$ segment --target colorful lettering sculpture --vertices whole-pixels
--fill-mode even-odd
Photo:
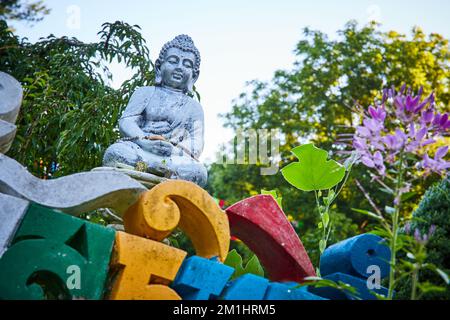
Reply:
[[[0,299],[23,299],[70,298],[99,299],[103,298],[103,290],[109,269],[108,266],[114,241],[114,231],[97,225],[35,204],[31,204],[22,221],[8,249],[0,259]],[[73,279],[74,284],[69,286],[71,273],[78,273],[79,279]]]
[[[11,218],[9,224],[0,225],[1,244],[4,252],[0,259],[0,299],[170,299],[205,300],[209,299],[234,300],[313,300],[336,299],[374,299],[376,294],[386,294],[386,288],[367,290],[368,268],[373,265],[379,266],[382,278],[389,272],[388,260],[390,252],[379,237],[367,234],[361,235],[336,244],[327,249],[321,259],[321,272],[325,279],[346,283],[356,288],[358,292],[357,297],[333,288],[323,287],[298,286],[300,281],[278,281],[248,274],[231,281],[234,269],[221,263],[228,249],[230,235],[225,214],[204,190],[190,182],[178,180],[165,182],[142,194],[140,198],[126,213],[124,217],[127,234],[85,221],[66,214],[9,196],[0,194],[0,218],[5,219]],[[296,267],[274,275],[280,279],[303,279],[310,263],[307,254],[293,256],[293,249],[302,244],[296,236],[290,243],[287,238],[269,228],[268,222],[278,219],[279,225],[285,225],[278,213],[282,213],[272,196],[258,196],[243,201],[227,209],[231,228],[240,239],[249,240],[242,230],[250,230],[259,241],[250,242],[254,251],[259,254],[270,245],[271,253],[280,259],[276,264],[282,269],[284,260]],[[187,258],[185,251],[174,248],[159,241],[178,226],[192,236],[197,255]],[[275,211],[274,216],[262,220],[261,225],[257,224],[256,213],[263,214]],[[267,270],[272,270],[273,265],[262,259]],[[252,209],[242,211],[243,206]]]
[[[155,241],[135,236],[121,232],[117,232],[116,236],[115,255],[112,261],[111,266],[116,273],[114,283],[110,297],[112,299],[119,300],[176,300],[180,299],[179,295],[172,289],[168,287],[175,277],[186,255],[186,252],[163,244]]]
[[[231,234],[244,242],[258,257],[267,271],[269,279],[273,281],[287,281],[302,282],[304,277],[315,276],[315,271],[307,253],[306,252],[301,241],[278,204],[272,196],[268,195],[259,195],[241,201],[233,205],[226,210],[230,222]]]
[[[227,284],[228,281],[234,272],[234,269],[221,263],[218,263],[216,259],[207,259],[196,256],[188,258],[183,264],[172,286],[181,296],[183,299],[190,300],[206,300],[218,298]]]
[[[269,282],[269,280],[252,274],[246,274],[232,281],[229,280],[234,271],[231,267],[222,264],[215,259],[207,259],[196,256],[194,256],[185,260],[182,267],[172,285],[182,298],[188,300],[252,300],[326,300],[323,298],[315,295],[307,291],[307,287],[299,287],[299,283],[289,283]]]
[[[15,233],[21,222],[23,217],[27,210],[29,205],[27,201],[0,193],[0,258],[6,250],[13,238]]]
[[[220,260],[224,261],[228,252],[230,235],[227,216],[218,206],[212,197],[204,190],[191,182],[179,180],[174,180],[161,183],[142,195],[138,202],[128,209],[124,217],[125,230],[129,233],[160,241],[169,235],[177,226],[189,236],[198,255],[207,258],[218,256]]]
[[[339,272],[353,276],[367,278],[367,269],[371,266],[377,266],[380,270],[380,277],[383,278],[387,276],[389,272],[390,250],[385,241],[380,237],[373,234],[362,234],[337,243],[327,248],[321,257],[320,264],[321,275],[324,276]]]
[[[328,299],[313,294],[308,291],[308,286],[299,287],[297,283],[270,283],[263,300],[326,300]]]
[[[376,299],[376,294],[387,296],[387,289],[376,284],[371,290],[368,286],[367,280],[375,270],[379,282],[388,275],[389,271],[390,250],[382,238],[372,234],[362,234],[335,244],[326,249],[321,257],[320,270],[322,276],[326,279],[336,282],[342,282],[352,286],[357,290],[356,295],[343,291],[328,287],[314,288],[309,289],[311,292],[329,299],[337,300],[358,299],[369,300]]]

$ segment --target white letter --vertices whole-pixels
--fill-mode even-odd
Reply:
[[[72,265],[67,268],[66,272],[67,274],[71,274],[68,278],[66,282],[66,284],[69,290],[76,289],[81,289],[81,271],[79,266],[75,265]]]
[[[236,156],[237,154],[236,164],[245,164],[246,144],[245,131],[241,128],[240,128],[236,130]]]
[[[260,175],[273,175],[278,172],[280,155],[279,148],[280,144],[279,133],[278,129],[271,129],[270,132],[271,140],[270,138],[271,144],[271,153],[270,151],[271,161],[268,156],[267,143],[268,138],[266,129],[260,129],[259,132],[259,159],[262,164],[268,164],[271,166],[267,168],[260,168]]]
[[[367,274],[371,274],[368,278],[366,284],[367,282],[367,287],[369,290],[376,289],[380,289],[381,287],[381,274],[380,267],[377,265],[370,265],[367,269]]]
[[[257,158],[258,140],[257,133],[255,129],[249,129],[245,132],[248,138],[249,144],[249,149],[248,164],[257,164]]]

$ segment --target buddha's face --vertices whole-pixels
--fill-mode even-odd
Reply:
[[[186,51],[181,50],[177,48],[169,48],[166,53],[164,61],[161,65],[160,69],[162,82],[162,85],[178,90],[185,91],[187,90],[189,83],[193,81],[193,73],[194,69],[195,57],[194,53]]]

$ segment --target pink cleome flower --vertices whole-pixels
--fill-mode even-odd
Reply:
[[[386,165],[394,163],[397,159],[397,155],[402,151],[422,158],[418,166],[424,169],[425,173],[436,172],[440,174],[446,172],[450,165],[444,158],[448,151],[448,146],[440,147],[433,158],[428,155],[426,147],[435,143],[438,137],[447,134],[450,128],[449,113],[441,114],[436,111],[434,93],[422,100],[422,87],[416,96],[411,91],[404,86],[398,93],[393,89],[384,90],[383,98],[380,104],[369,107],[363,118],[362,125],[357,126],[353,139],[353,147],[361,156],[360,160],[366,167],[375,169],[381,177],[386,174]]]

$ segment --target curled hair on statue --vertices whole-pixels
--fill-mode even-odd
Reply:
[[[159,86],[162,84],[162,78],[160,68],[165,59],[165,55],[167,51],[171,48],[177,48],[184,51],[193,53],[195,57],[195,61],[193,71],[193,75],[191,81],[188,82],[184,93],[193,94],[193,87],[199,76],[200,70],[200,65],[201,59],[200,54],[198,50],[195,46],[193,40],[187,35],[178,35],[172,40],[164,44],[160,52],[158,57],[155,62],[155,84]]]

